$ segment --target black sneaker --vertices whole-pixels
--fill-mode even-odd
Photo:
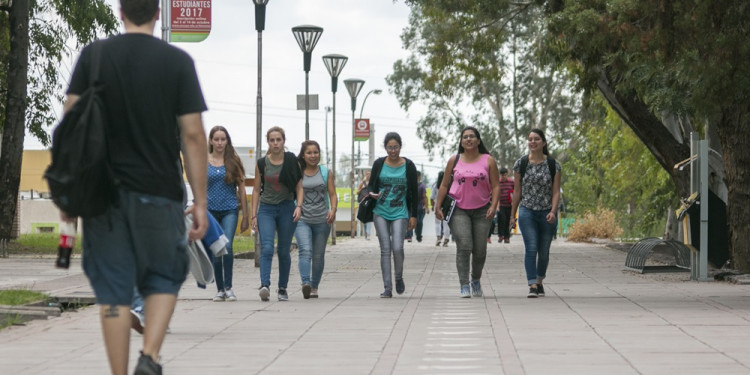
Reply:
[[[530,287],[529,290],[529,294],[528,292],[527,298],[536,298],[539,296],[538,289],[537,287]]]
[[[404,293],[405,289],[405,285],[403,279],[399,279],[401,280],[396,280],[396,293],[400,295]]]
[[[305,299],[309,299],[311,295],[311,289],[312,289],[310,284],[303,284],[302,286],[302,290],[303,298]]]
[[[151,356],[143,354],[141,351],[141,355],[138,361],[137,365],[135,369],[134,375],[162,375],[162,366],[158,364],[153,360]]]
[[[382,293],[380,294],[380,298],[392,298],[392,291],[387,289]]]
[[[279,288],[278,291],[278,301],[288,301],[288,295],[286,289],[282,288]]]
[[[537,284],[537,288],[538,296],[542,297],[545,296],[545,292],[544,289],[543,284]]]

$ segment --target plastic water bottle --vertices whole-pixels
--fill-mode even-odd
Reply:
[[[58,249],[58,256],[56,262],[56,267],[59,268],[68,269],[70,264],[70,259],[75,242],[76,228],[74,223],[67,222],[63,222],[60,229],[60,239]]]

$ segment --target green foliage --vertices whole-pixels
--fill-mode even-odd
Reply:
[[[458,133],[463,126],[472,125],[479,129],[486,146],[501,165],[510,165],[526,150],[524,141],[530,129],[536,127],[548,130],[551,137],[561,144],[566,142],[568,126],[576,121],[580,106],[578,95],[572,91],[570,78],[566,73],[545,64],[551,60],[539,53],[540,41],[545,37],[542,11],[532,3],[523,3],[504,0],[471,0],[457,1],[435,0],[406,1],[411,6],[410,23],[402,34],[402,45],[412,53],[407,59],[395,62],[393,72],[386,80],[406,111],[417,101],[427,106],[427,113],[419,119],[417,132],[431,156],[437,155],[443,160],[457,151]]]
[[[635,135],[603,101],[599,96],[595,94],[588,109],[587,119],[578,128],[576,143],[580,145],[576,150],[570,150],[570,157],[564,167],[564,195],[568,215],[580,216],[587,211],[596,211],[599,206],[610,208],[616,212],[619,225],[624,229],[626,237],[662,236],[668,206],[676,207],[678,200],[677,193],[669,175],[664,171],[644,145]]]
[[[117,20],[109,7],[103,0],[37,0],[31,2],[31,14],[29,27],[30,39],[28,84],[28,109],[26,119],[26,126],[30,133],[46,145],[50,142],[48,127],[56,122],[55,103],[62,104],[64,88],[62,78],[67,79],[71,72],[65,69],[63,62],[71,56],[83,45],[95,39],[99,36],[113,34],[117,29]],[[4,64],[2,69],[4,74],[8,66]]]
[[[10,247],[9,251],[14,254],[51,254],[57,254],[59,239],[59,234],[55,233],[34,233],[30,234],[21,234],[18,239],[10,243]],[[74,248],[74,253],[80,254],[82,249],[82,244],[81,237],[77,235]]]

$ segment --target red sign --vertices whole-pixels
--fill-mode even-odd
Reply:
[[[205,39],[208,35],[211,29],[211,0],[170,0],[171,4],[171,41],[176,42],[184,41],[187,42],[196,42]]]
[[[354,134],[354,139],[357,141],[364,141],[369,139],[370,127],[369,119],[355,119]]]

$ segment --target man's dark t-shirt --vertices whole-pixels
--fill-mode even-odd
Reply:
[[[178,164],[180,148],[180,133],[176,117],[186,114],[204,112],[206,107],[192,59],[183,51],[150,35],[142,34],[124,34],[94,43],[101,43],[100,81],[104,84],[103,99],[107,109],[109,140],[109,150],[114,173],[125,189],[181,201],[183,196],[181,170]],[[73,73],[67,94],[81,95],[89,85],[92,51],[90,45],[83,49]]]

